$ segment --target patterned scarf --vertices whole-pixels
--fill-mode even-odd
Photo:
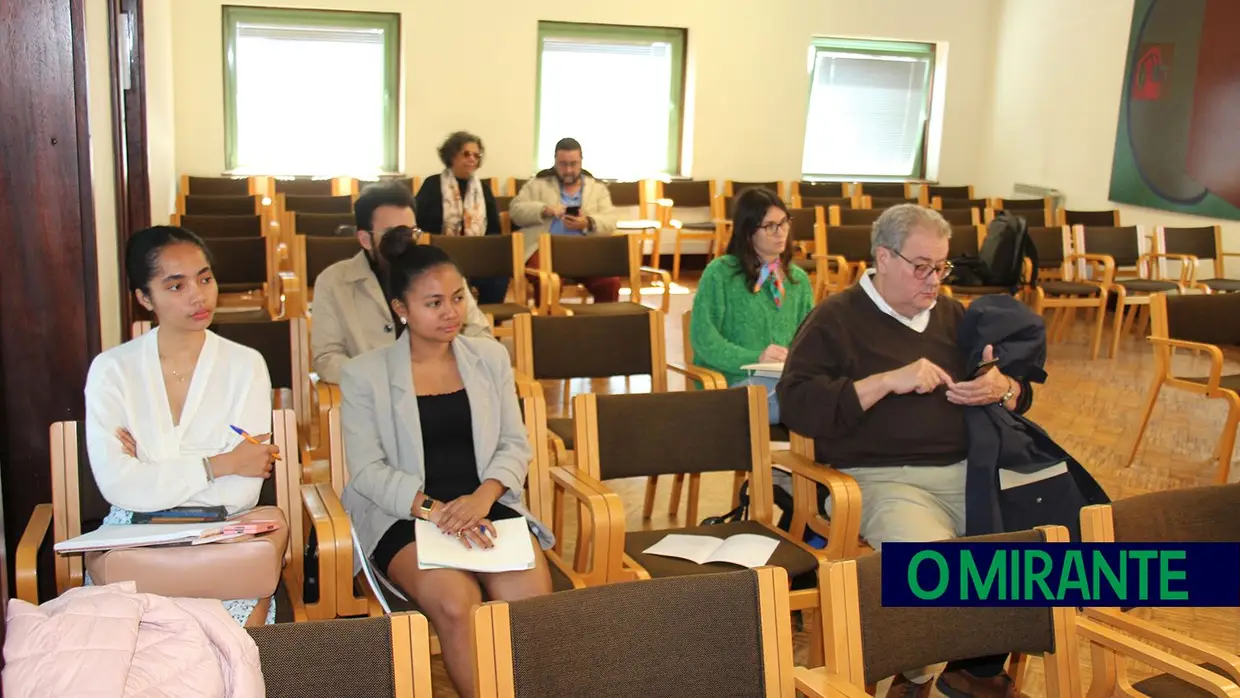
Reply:
[[[777,308],[781,308],[784,294],[783,272],[780,260],[777,258],[769,263],[761,266],[758,279],[752,292],[759,293],[769,277],[773,282],[772,292],[774,301]]]
[[[485,234],[487,224],[485,202],[481,183],[477,176],[471,176],[463,198],[456,176],[449,169],[445,169],[440,176],[442,194],[443,222],[442,234],[458,236],[462,235],[473,236],[480,236]]]

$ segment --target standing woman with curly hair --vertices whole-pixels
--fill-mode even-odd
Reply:
[[[464,131],[459,131],[450,135],[439,149],[439,157],[445,169],[425,180],[416,197],[416,210],[418,226],[422,231],[434,234],[479,236],[501,234],[500,219],[493,192],[483,185],[477,174],[485,153],[481,138]],[[468,283],[478,291],[477,302],[482,305],[504,303],[510,281],[508,277],[469,278]]]

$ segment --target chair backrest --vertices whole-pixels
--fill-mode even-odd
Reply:
[[[640,181],[632,181],[630,182],[611,182],[607,183],[608,191],[614,206],[619,207],[630,207],[639,206],[642,201],[642,195],[641,190],[644,183]]]
[[[315,237],[327,237],[340,236],[342,226],[349,229],[349,236],[355,231],[355,216],[351,213],[310,213],[302,211],[291,212],[293,227],[291,233]]]
[[[1140,228],[1136,226],[1119,227],[1078,224],[1073,226],[1080,248],[1076,251],[1094,254],[1109,255],[1114,260],[1116,268],[1135,266],[1141,254]]]
[[[802,195],[800,199],[800,204],[802,208],[821,207],[828,209],[833,206],[843,209],[849,209],[853,208],[853,199],[850,197],[838,197],[806,196]]]
[[[903,204],[914,203],[918,202],[914,199],[909,199],[902,196],[868,196],[871,209],[880,210]]]
[[[278,194],[277,198],[280,203],[280,209],[287,212],[310,213],[353,213],[353,198],[349,195],[312,195],[290,194]]]
[[[1028,226],[1026,230],[1028,236],[1032,241],[1037,252],[1039,265],[1044,268],[1060,266],[1065,258],[1065,248],[1069,244],[1070,236],[1069,230],[1062,226]]]
[[[605,378],[615,376],[652,375],[652,389],[665,384],[666,364],[663,336],[663,313],[653,309],[646,313],[566,316],[538,316],[519,314],[513,318],[517,370],[534,379]]]
[[[260,237],[264,235],[263,217],[259,215],[200,215],[188,214],[179,216],[176,222],[179,226],[193,232],[201,238],[225,238]]]
[[[1152,315],[1165,308],[1165,325],[1168,337],[1174,339],[1223,346],[1240,346],[1240,294],[1228,294],[1190,295],[1167,294],[1152,301]],[[1162,323],[1162,318],[1152,318],[1154,327],[1158,328]]]
[[[978,209],[968,208],[950,208],[937,211],[951,226],[976,226],[979,222],[977,213]]]
[[[758,188],[765,189],[772,193],[782,197],[783,193],[783,183],[779,181],[757,182],[744,182],[728,180],[724,194],[730,196],[739,196],[744,190],[752,188]]]
[[[494,197],[496,204],[497,211],[502,214],[509,211],[511,202],[516,196],[502,195]]]
[[[820,250],[816,252],[842,256],[849,262],[869,261],[872,257],[871,246],[872,225],[840,225],[838,226],[827,226],[826,233],[826,250]]]
[[[850,226],[870,226],[879,218],[883,211],[880,209],[849,209],[841,208],[839,211],[839,225]]]
[[[549,246],[549,256],[547,250],[540,251],[540,262],[545,270],[550,270],[565,279],[574,279],[594,277],[616,277],[629,278],[634,265],[631,255],[631,235],[591,236],[574,236],[542,234],[540,242]]]
[[[698,208],[708,208],[712,206],[712,180],[699,180],[687,181],[680,180],[662,183],[662,196],[673,200],[675,209]]]
[[[1055,652],[1055,614],[1060,609],[1029,607],[890,607],[882,604],[882,553],[878,552],[836,564],[843,566],[843,574],[829,568],[827,574],[832,590],[829,609],[824,612],[824,616],[845,619],[847,638],[860,640],[861,656],[840,662],[839,672],[854,676],[859,672],[867,685],[901,672],[941,662],[1014,652],[1041,654]],[[1041,543],[1047,541],[1047,534],[1040,529],[995,535],[956,539],[951,542]],[[1054,528],[1066,543],[1067,530]],[[827,663],[832,666],[832,651],[828,650]],[[909,638],[924,638],[920,642]]]
[[[292,196],[321,197],[328,197],[334,194],[334,183],[332,179],[310,179],[306,178],[284,179],[273,178],[274,192],[278,194],[283,194]]]
[[[214,261],[212,269],[218,284],[235,286],[246,285],[256,288],[269,281],[270,267],[268,256],[269,241],[261,237],[249,237],[245,238],[208,238],[204,239]]]
[[[983,211],[990,207],[990,202],[986,199],[950,198],[936,196],[932,201],[942,212],[960,209],[976,209]]]
[[[980,251],[980,244],[982,237],[982,232],[978,225],[952,225],[952,231],[949,243],[948,258],[954,258],[964,256],[977,257]]]
[[[1047,198],[1041,198],[1037,199],[996,199],[994,205],[995,209],[1014,211],[1032,211],[1048,209],[1052,206],[1051,200]]]
[[[228,177],[202,177],[183,175],[182,177],[180,194],[188,194],[218,196],[240,196],[252,194],[251,187],[251,178],[247,177],[236,178]]]
[[[797,183],[797,193],[802,197],[824,197],[845,199],[849,199],[848,193],[845,191],[846,185],[842,182],[801,181]]]
[[[819,208],[789,208],[788,213],[791,220],[791,226],[789,232],[789,239],[794,242],[811,242],[815,241],[816,228],[819,223],[818,214]]]
[[[300,249],[297,255],[304,258],[304,269],[298,269],[298,274],[305,286],[312,288],[320,274],[330,265],[350,258],[357,254],[361,248],[355,237],[326,237],[298,236],[296,245],[305,251],[302,255]]]
[[[1227,484],[1154,492],[1121,499],[1110,504],[1087,507],[1082,511],[1082,540],[1086,542],[1155,543],[1196,542],[1240,542],[1240,518],[1235,515],[1240,506],[1240,484]]]
[[[1219,226],[1203,226],[1199,227],[1181,228],[1165,227],[1161,229],[1164,252],[1171,254],[1193,255],[1202,260],[1218,259],[1219,253]]]
[[[419,614],[398,613],[388,616],[277,624],[248,628],[247,632],[257,645],[268,698],[336,698],[340,696],[365,696],[379,698],[431,698],[429,630],[425,617]],[[343,651],[343,648],[366,648],[362,651]]]
[[[781,569],[768,567],[751,570],[667,578],[569,591],[510,603],[489,603],[475,609],[473,621],[480,698],[605,695],[608,687],[623,685],[624,695],[688,698],[792,696],[794,687],[787,599],[787,574]],[[569,668],[564,665],[566,656],[578,658]]]
[[[292,389],[297,385],[294,363],[294,354],[300,356],[302,352],[294,348],[294,344],[301,344],[293,340],[300,322],[304,325],[304,320],[289,320],[231,321],[219,322],[217,317],[217,321],[211,325],[210,330],[220,336],[259,352],[266,362],[273,389],[287,388]],[[299,349],[307,349],[303,345]]]
[[[248,195],[184,195],[180,201],[180,213],[184,215],[255,215],[261,211],[261,197]]]
[[[444,250],[457,266],[466,278],[489,277],[515,277],[517,260],[523,260],[524,253],[523,240],[520,232],[508,236],[496,235],[474,236],[449,236],[434,234],[426,236],[427,244]]]
[[[728,389],[606,395],[582,394],[574,397],[577,464],[601,480],[668,474],[716,472],[750,472],[765,466],[769,478],[770,459],[762,460],[762,453],[769,453],[769,422],[765,413],[759,415],[752,403],[749,389],[743,386]],[[766,448],[762,448],[759,437],[765,437]]]
[[[921,187],[926,193],[927,200],[934,197],[940,197],[945,200],[968,200],[973,199],[973,188],[971,185],[957,186],[950,186],[926,184]]]
[[[884,197],[897,198],[903,200],[907,200],[908,198],[906,182],[864,182],[857,185],[860,189],[859,194],[874,197]]]
[[[1106,210],[1075,210],[1059,209],[1060,224],[1072,226],[1080,225],[1085,226],[1095,226],[1116,228],[1120,227],[1120,214],[1118,209]]]

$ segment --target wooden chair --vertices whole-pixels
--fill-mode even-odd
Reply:
[[[50,536],[53,545],[97,529],[111,508],[96,486],[85,445],[85,429],[78,422],[56,422],[50,427],[52,502],[36,505],[18,545],[15,562],[15,585],[18,598],[39,604],[39,574],[54,573],[56,595],[84,584],[84,561],[81,555],[52,555],[53,568],[43,569],[39,559],[40,551]],[[303,489],[298,484],[300,473],[295,416],[291,410],[274,410],[271,443],[281,448],[282,460],[277,461],[273,476],[264,482],[258,504],[280,507],[289,526],[281,584],[276,592],[277,623],[328,617],[329,608],[319,604],[306,604],[302,597],[306,524],[303,520]],[[331,529],[325,520],[314,517],[310,510],[304,510],[321,546],[335,545]],[[267,605],[261,603],[250,620],[261,625],[267,614]]]
[[[356,231],[354,214],[350,212],[346,213],[312,213],[301,211],[290,211],[286,212],[282,228],[288,240],[295,235],[300,235],[312,237],[353,237]],[[341,234],[341,228],[349,230],[346,236]]]
[[[778,541],[768,564],[785,569],[791,582],[790,609],[802,610],[807,628],[812,628],[821,605],[816,581],[820,564],[828,553],[811,547],[774,525],[772,469],[766,392],[755,385],[735,388],[654,394],[604,395],[585,394],[574,397],[578,451],[575,467],[596,487],[606,489],[605,480],[678,474],[690,476],[690,509],[687,527],[658,530],[623,531],[621,545],[614,544],[607,565],[609,582],[708,574],[729,568],[726,564],[700,564],[677,558],[646,554],[645,550],[669,534],[704,535],[726,538],[738,534],[753,534]],[[694,506],[701,475],[707,472],[747,472],[750,479],[750,515],[747,520],[711,525],[695,525]],[[789,462],[795,475],[826,485],[833,474],[824,468],[798,460]],[[822,663],[815,647],[811,647],[811,665]],[[816,647],[820,638],[810,636]]]
[[[1154,345],[1155,375],[1146,400],[1141,423],[1128,456],[1126,466],[1132,465],[1163,385],[1201,395],[1207,399],[1222,399],[1228,404],[1228,414],[1214,457],[1216,461],[1216,484],[1227,483],[1237,429],[1240,424],[1240,374],[1223,375],[1223,346],[1240,346],[1240,295],[1224,294],[1172,296],[1155,293],[1150,302],[1152,325],[1149,341]],[[1172,360],[1177,349],[1205,353],[1210,359],[1209,375],[1205,377],[1185,377],[1172,375]]]
[[[293,273],[299,281],[300,292],[294,297],[290,295],[286,302],[286,314],[293,316],[307,316],[311,311],[314,295],[314,286],[322,272],[334,263],[348,259],[361,252],[361,248],[355,236],[320,237],[316,236],[296,235],[291,242]]]
[[[860,208],[859,204],[854,199],[846,197],[822,197],[800,196],[794,195],[788,205],[794,208],[823,208],[828,214],[833,207],[843,209]]]
[[[270,192],[278,199],[281,194],[286,195],[304,197],[330,197],[336,194],[335,180],[330,178],[270,178]]]
[[[665,270],[640,265],[642,237],[635,235],[590,236],[567,236],[542,233],[539,242],[539,259],[541,307],[546,314],[563,315],[588,315],[645,312],[651,309],[642,304],[643,279],[648,279],[653,283],[662,287],[660,310],[665,313],[669,312],[671,297],[671,278]],[[629,298],[628,302],[563,304],[564,281],[592,277],[620,277],[628,282]]]
[[[936,211],[946,220],[949,225],[956,226],[981,226],[982,224],[980,209],[974,208],[948,208]]]
[[[854,196],[864,196],[894,198],[909,202],[914,202],[918,199],[914,189],[915,185],[911,182],[857,182],[852,185],[852,191]]]
[[[183,215],[261,215],[264,211],[262,196],[254,195],[195,195],[183,194],[178,196],[176,213]]]
[[[1159,226],[1155,229],[1155,243],[1157,252],[1184,256],[1186,264],[1192,267],[1192,286],[1208,293],[1227,293],[1240,291],[1240,280],[1227,278],[1225,265],[1226,257],[1240,257],[1240,253],[1224,251],[1223,246],[1221,225],[1190,228],[1178,228]],[[1206,279],[1196,279],[1197,263],[1203,260],[1213,261],[1213,277]]]
[[[945,198],[941,196],[933,196],[928,204],[923,203],[923,205],[928,205],[932,208],[941,212],[960,209],[976,209],[980,212],[990,210],[991,208],[991,201],[984,198],[979,199],[965,198],[956,199],[952,198]],[[979,223],[982,222],[979,217]]]
[[[668,392],[668,374],[675,373],[683,376],[687,382],[698,381],[714,385],[714,374],[694,367],[667,361],[664,331],[664,315],[658,310],[639,314],[588,315],[572,316],[519,315],[514,320],[515,369],[519,381],[563,381],[561,416],[547,419],[548,438],[555,465],[571,465],[577,433],[570,408],[570,388],[572,379],[609,379],[624,378],[626,390],[630,376],[650,376],[650,393]],[[643,515],[647,519],[652,515],[658,478],[648,478]],[[669,510],[671,516],[677,516],[684,477],[678,477],[674,481]],[[689,516],[695,518],[697,509],[696,489],[691,489]]]
[[[737,196],[746,189],[751,188],[761,188],[766,189],[774,193],[782,200],[787,202],[785,187],[785,181],[752,182],[736,182],[732,180],[725,180],[723,196],[728,197],[733,197]]]
[[[1056,212],[1056,225],[1081,226],[1092,226],[1114,228],[1121,228],[1120,217],[1119,209],[1107,210],[1071,210],[1060,207]]]
[[[1078,615],[1072,607],[922,607],[911,609],[882,605],[882,556],[878,553],[857,559],[827,563],[821,575],[823,598],[828,600],[830,624],[822,629],[826,651],[826,669],[796,668],[796,689],[813,698],[837,695],[842,688],[861,690],[897,673],[942,662],[1005,653],[1042,655],[1048,698],[1081,698],[1078,639],[1088,641],[1095,656],[1100,652],[1109,652],[1148,663],[1219,696],[1236,695],[1235,688],[1214,674],[1170,654],[1123,635],[1109,627]],[[961,540],[1014,544],[1068,541],[1067,529],[1058,526]],[[1019,690],[1024,661],[1007,668]],[[1111,695],[1095,692],[1091,686],[1090,696]]]
[[[520,232],[507,235],[465,236],[452,236],[423,234],[422,243],[444,249],[466,278],[491,277],[507,277],[511,280],[509,288],[513,302],[479,305],[480,311],[487,315],[496,337],[512,337],[512,327],[509,323],[517,314],[539,312],[537,307],[531,308],[528,297],[527,274],[525,266],[524,237]]]
[[[918,201],[925,206],[930,206],[935,199],[944,200],[971,200],[975,198],[973,185],[950,186],[931,184],[922,184],[918,189]],[[985,209],[985,205],[978,207]]]
[[[707,255],[708,261],[723,252],[718,247],[718,240],[721,235],[716,207],[717,192],[715,180],[678,180],[669,182],[656,182],[656,203],[658,207],[658,217],[664,229],[672,228],[674,235],[674,244],[672,280],[679,280],[682,245],[685,240],[708,242]],[[656,249],[661,242],[661,238],[656,244]]]
[[[1100,350],[1109,290],[1115,267],[1114,260],[1105,255],[1071,252],[1074,248],[1070,231],[1066,226],[1056,227],[1028,227],[1027,232],[1038,252],[1040,266],[1060,259],[1059,279],[1042,279],[1041,274],[1031,290],[1032,310],[1042,316],[1048,309],[1056,309],[1056,314],[1047,331],[1048,343],[1064,337],[1071,322],[1070,312],[1077,308],[1089,308],[1095,311],[1095,325],[1090,357],[1096,359]],[[1087,266],[1093,273],[1087,276],[1081,270]]]
[[[791,196],[795,198],[800,196],[809,197],[834,197],[851,199],[852,194],[850,185],[844,182],[810,181],[801,180],[791,182]]]
[[[1135,543],[1240,542],[1240,528],[1235,513],[1240,506],[1240,483],[1148,493],[1116,501],[1110,504],[1088,506],[1081,510],[1082,543]],[[1236,654],[1116,608],[1086,607],[1083,611],[1084,616],[1154,645],[1170,648],[1233,684],[1240,684],[1240,658]],[[1172,673],[1162,673],[1133,683],[1128,676],[1126,663],[1110,651],[1094,652],[1092,695],[1169,695],[1189,687]]]
[[[405,176],[395,175],[393,176],[383,176],[376,179],[362,180],[354,178],[349,178],[347,187],[338,189],[331,193],[335,195],[348,194],[354,196],[359,195],[361,190],[370,185],[380,183],[388,183],[395,182],[401,184],[407,188],[411,195],[415,195],[419,190],[421,183],[421,178],[417,176]]]
[[[509,235],[520,227],[514,227],[511,221],[510,206],[514,196],[503,195],[505,196],[495,196],[496,208],[500,218],[500,226],[501,234]]]
[[[201,238],[230,238],[263,237],[273,230],[266,215],[215,215],[173,214],[170,221],[171,225],[184,228],[193,232]]]
[[[344,214],[353,212],[354,197],[350,195],[311,195],[284,193],[277,193],[275,199],[275,208],[279,215],[283,216],[290,212],[305,213],[335,213]]]
[[[258,648],[268,698],[338,698],[342,696],[364,696],[378,698],[432,698],[429,634],[427,620],[421,614],[399,613],[384,617],[331,620],[257,627],[247,630]],[[342,651],[343,648],[365,649],[359,652]]]
[[[204,238],[214,260],[213,268],[220,295],[217,312],[221,317],[233,313],[242,313],[241,317],[248,319],[279,318],[285,315],[287,298],[300,298],[301,284],[295,272],[281,270],[282,261],[288,257],[287,247],[281,244],[279,237],[274,235],[263,237],[221,238]]]
[[[653,215],[648,186],[645,180],[623,182],[617,181],[607,181],[606,185],[613,204],[619,217],[617,228],[620,232],[638,237],[639,243],[639,262],[644,264],[647,245],[650,249],[650,268],[660,268],[660,223]]]
[[[261,193],[258,189],[257,177],[206,177],[192,176],[187,174],[180,177],[178,195],[234,196],[250,196]]]
[[[834,225],[853,226],[871,226],[881,215],[884,209],[862,208],[845,209],[832,206],[829,210],[828,226]]]
[[[716,696],[790,698],[794,695],[792,644],[786,571],[779,568],[763,568],[608,586],[509,603],[488,603],[474,609],[473,620],[476,694],[478,698],[625,695],[652,698],[712,698]],[[566,667],[568,656],[583,659]]]
[[[1008,211],[1014,214],[1025,218],[1029,227],[1047,227],[1064,225],[1057,222],[1057,217],[1052,198],[1034,199],[1015,199],[993,198],[991,208],[995,211]]]
[[[868,225],[834,225],[828,224],[821,229],[821,237],[815,246],[814,257],[817,269],[817,288],[815,294],[816,299],[823,299],[831,293],[840,291],[859,281],[868,268],[872,257],[872,227]]]
[[[900,196],[873,196],[868,194],[861,197],[862,204],[862,208],[869,209],[873,209],[881,211],[898,205],[919,203],[916,198],[907,198]]]

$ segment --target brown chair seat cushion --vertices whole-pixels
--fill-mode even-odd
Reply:
[[[625,552],[655,578],[717,573],[740,569],[735,565],[724,563],[713,563],[702,565],[678,558],[644,554],[643,551],[656,543],[668,534],[702,535],[725,539],[736,534],[753,534],[773,538],[779,537],[756,521],[739,521],[722,524],[650,531],[629,531],[625,533]],[[767,564],[785,568],[796,589],[800,583],[812,582],[812,575],[804,574],[817,568],[818,562],[814,556],[786,540],[782,539]]]
[[[1154,698],[1192,698],[1213,695],[1208,692],[1175,676],[1163,673],[1134,683],[1132,687],[1142,694]],[[1224,677],[1229,677],[1221,668],[1208,663],[1201,663],[1200,667]]]
[[[1176,283],[1167,281],[1140,279],[1124,279],[1116,281],[1116,285],[1122,286],[1126,291],[1152,293],[1171,291],[1178,291],[1179,287]]]
[[[642,304],[629,301],[622,301],[618,302],[588,303],[566,303],[561,306],[572,311],[574,315],[631,315],[649,313],[652,309]]]
[[[575,429],[573,419],[569,418],[547,418],[547,428],[553,434],[561,438],[568,450],[574,450],[574,443]]]
[[[1240,393],[1240,373],[1233,375],[1227,375],[1221,376],[1219,385],[1223,389],[1235,392]],[[1209,382],[1209,377],[1187,377],[1182,379],[1188,381],[1205,385]]]
[[[484,304],[479,306],[480,311],[485,314],[489,314],[493,316],[495,324],[502,323],[512,319],[516,315],[530,312],[529,307],[516,303],[503,303],[499,304]]]
[[[702,222],[684,223],[681,225],[681,229],[695,232],[714,231],[716,227],[715,223],[711,221]]]
[[[1240,292],[1240,280],[1232,279],[1207,279],[1200,282],[1212,290],[1228,292]]]
[[[1047,295],[1055,295],[1095,296],[1099,294],[1099,288],[1093,285],[1066,281],[1049,280],[1038,284]]]

